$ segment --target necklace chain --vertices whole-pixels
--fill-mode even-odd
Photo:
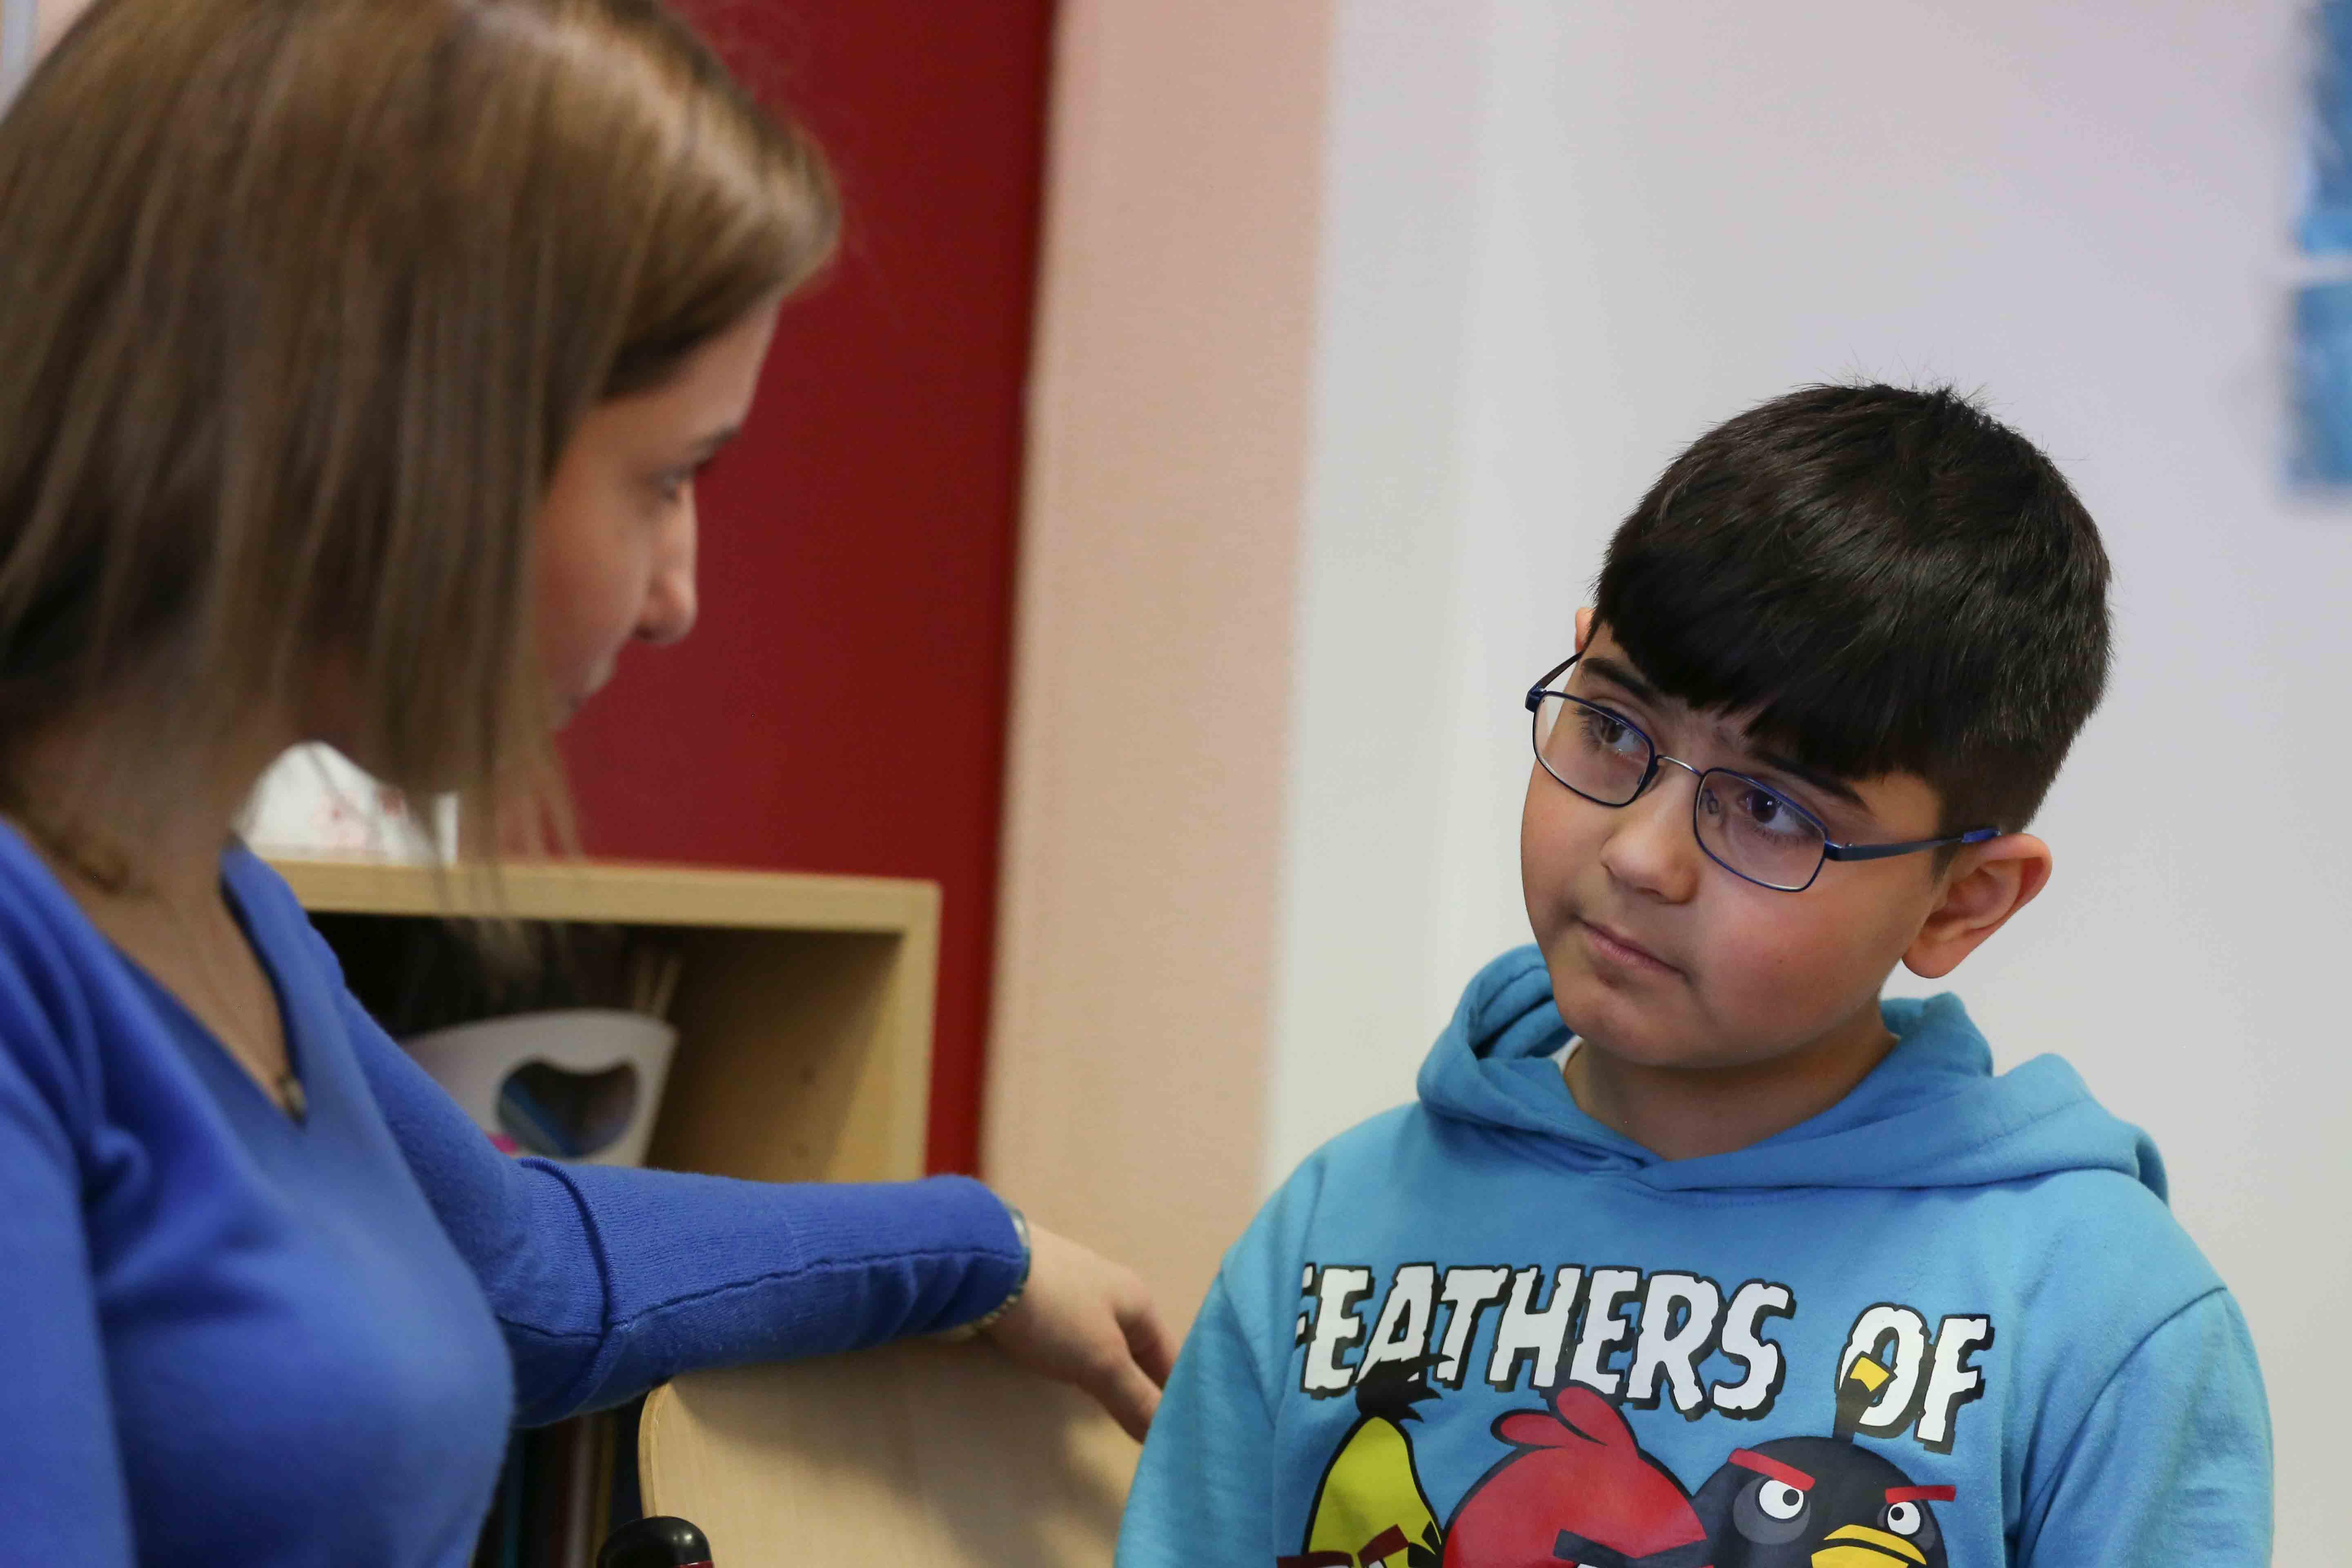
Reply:
[[[186,914],[160,894],[149,895],[184,938],[184,949],[192,960],[191,971],[232,1027],[228,1033],[214,1032],[232,1055],[259,1079],[271,1084],[283,1108],[299,1121],[307,1113],[304,1097],[283,1037],[282,1018],[278,1026],[280,1060],[274,1073],[253,1048],[272,1034],[267,1016],[250,1013],[230,997],[229,989],[217,978],[204,943]],[[264,1000],[264,1007],[274,1005],[274,996]],[[269,984],[264,973],[265,991]]]
[[[160,910],[180,939],[178,945],[189,963],[189,971],[229,1027],[210,1031],[227,1053],[271,1093],[287,1114],[299,1121],[307,1117],[307,1101],[300,1080],[294,1072],[280,1018],[278,1022],[279,1061],[274,1068],[260,1058],[257,1047],[271,1037],[270,1020],[239,1005],[215,973],[209,952],[187,914],[155,888],[137,876],[128,858],[110,847],[66,831],[13,802],[0,801],[0,805],[54,865],[107,900],[146,902]],[[274,992],[262,1003],[265,1008],[276,1007]]]

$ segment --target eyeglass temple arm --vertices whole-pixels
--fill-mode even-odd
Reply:
[[[1543,676],[1527,693],[1524,705],[1531,712],[1537,711],[1546,695],[1566,695],[1548,692],[1548,688],[1580,658],[1580,653],[1570,657]]]
[[[1979,844],[2001,836],[2001,828],[1982,827],[1954,836],[1896,843],[1852,845],[1824,842],[1823,858],[1841,861],[1864,861],[1886,858],[1943,847]]]

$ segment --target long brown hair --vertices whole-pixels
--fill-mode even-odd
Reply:
[[[385,782],[417,794],[455,789],[484,820],[562,801],[533,624],[533,521],[560,454],[595,403],[658,384],[696,348],[816,268],[834,244],[838,209],[821,156],[798,130],[762,112],[660,0],[100,0],[37,68],[0,123],[0,775],[30,736],[93,700],[131,689],[155,712],[134,766],[150,794],[261,703],[298,711],[309,681],[332,662],[355,692],[359,733],[341,739]]]

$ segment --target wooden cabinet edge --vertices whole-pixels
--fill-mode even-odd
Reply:
[[[314,859],[272,861],[306,909],[315,913],[359,913],[414,916],[507,914],[520,920],[875,933],[925,933],[934,948],[941,899],[938,884],[919,880],[594,861],[526,863],[501,868],[495,886],[480,871],[374,862]]]
[[[880,1079],[869,1085],[863,1156],[828,1179],[908,1180],[926,1168],[941,898],[938,884],[917,880],[586,861],[509,866],[495,891],[477,872],[354,860],[273,860],[308,911],[404,918],[502,912],[522,921],[563,921],[813,938],[888,939],[889,955],[872,996],[871,1034],[861,1050]],[[755,1176],[734,1159],[689,1157],[678,1167]]]

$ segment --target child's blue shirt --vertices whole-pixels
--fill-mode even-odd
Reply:
[[[1969,1568],[2267,1563],[2271,1465],[2267,1412],[2252,1344],[2234,1300],[2166,1208],[2163,1170],[2147,1136],[2104,1112],[2064,1063],[2046,1056],[1995,1078],[1987,1047],[1954,997],[1884,1004],[1899,1045],[1860,1087],[1829,1111],[1745,1151],[1667,1163],[1586,1117],[1566,1089],[1556,1057],[1570,1043],[1537,950],[1523,948],[1481,972],[1421,1074],[1419,1104],[1378,1117],[1322,1148],[1280,1189],[1225,1259],[1181,1356],[1143,1458],[1118,1548],[1118,1568],[1205,1563],[1297,1568],[1527,1568],[1555,1562],[1641,1568]]]
[[[512,1421],[537,1423],[621,1400],[687,1368],[841,1349],[973,1319],[1004,1299],[1023,1266],[1010,1215],[985,1188],[959,1177],[896,1185],[786,1186],[507,1158],[375,1026],[344,991],[337,964],[281,880],[242,849],[224,860],[225,885],[275,986],[308,1115],[290,1121],[198,1023],[104,939],[13,831],[0,830],[0,1561],[30,1563],[457,1568],[469,1561]]]

